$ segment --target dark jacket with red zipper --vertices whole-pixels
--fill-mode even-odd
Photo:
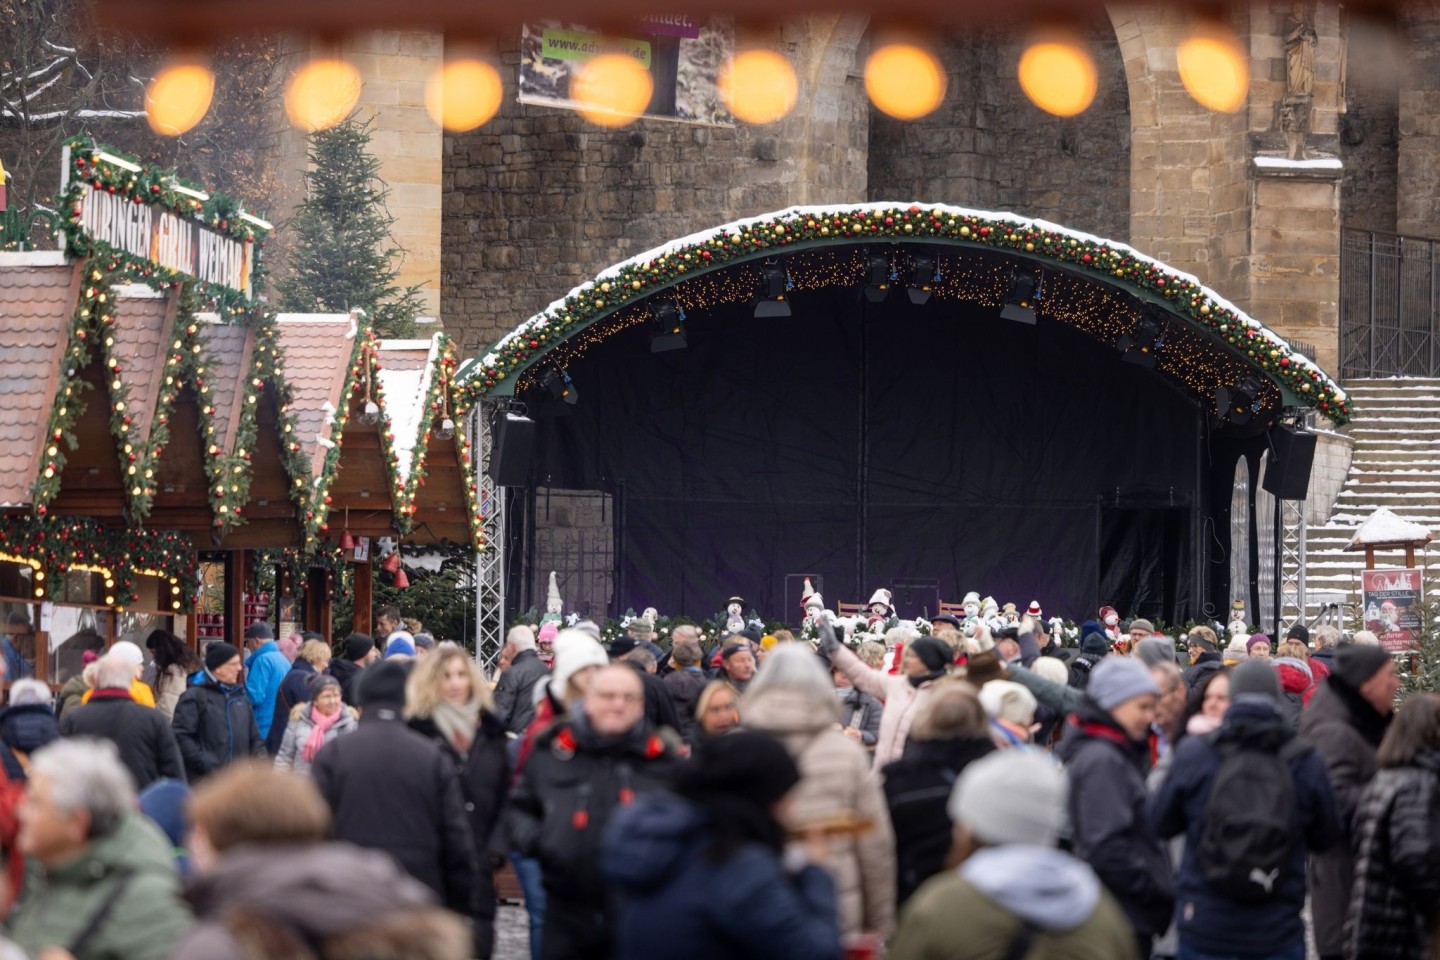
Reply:
[[[608,890],[597,863],[602,834],[614,811],[639,795],[669,787],[679,759],[672,743],[649,731],[643,721],[627,737],[605,738],[591,731],[582,710],[538,735],[521,775],[510,795],[505,814],[505,825],[513,848],[523,856],[539,858],[544,886],[552,902],[559,900],[566,906],[604,911]]]
[[[1149,743],[1132,740],[1107,712],[1088,699],[1070,720],[1070,727],[1055,754],[1064,762],[1070,782],[1068,806],[1073,853],[1087,862],[1118,901],[1139,937],[1163,933],[1170,923],[1174,897],[1174,881],[1170,853],[1149,819],[1144,775],[1148,766]]]

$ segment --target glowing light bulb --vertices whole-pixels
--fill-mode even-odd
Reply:
[[[634,58],[623,54],[603,54],[583,63],[571,77],[571,97],[579,103],[578,112],[593,123],[608,127],[624,126],[639,116],[650,102],[654,87],[653,80],[648,70]]]
[[[215,76],[206,64],[195,58],[175,59],[163,67],[146,87],[145,104],[147,120],[153,131],[165,136],[177,136],[195,127],[206,115],[213,99]]]
[[[1027,97],[1040,109],[1057,116],[1070,117],[1084,112],[1093,102],[1097,87],[1097,71],[1093,60],[1085,48],[1076,42],[1055,38],[1031,43],[1022,54],[1018,69],[1019,82]]]
[[[753,124],[767,124],[785,117],[794,106],[798,97],[798,82],[794,69],[785,57],[771,50],[755,49],[738,52],[721,70],[718,85],[729,111],[740,121]]]
[[[488,121],[498,112],[503,96],[503,84],[499,73],[494,66],[482,60],[466,58],[449,61],[436,71],[427,84],[425,102],[427,111],[435,122],[452,131],[464,131],[476,128]]]
[[[318,58],[306,63],[290,77],[285,90],[285,108],[291,123],[298,128],[310,132],[326,129],[344,121],[354,109],[361,93],[362,81],[359,71],[346,61],[336,58]]]
[[[873,104],[883,112],[898,119],[911,120],[927,115],[937,108],[943,100],[948,82],[944,69],[937,57],[928,50],[910,43],[888,43],[875,49],[867,60],[864,73],[866,91]]]
[[[1222,25],[1213,23],[1199,26],[1177,48],[1177,64],[1181,80],[1186,90],[1195,101],[1206,108],[1223,112],[1235,112],[1245,104],[1249,85],[1249,64],[1247,54],[1231,31]]]

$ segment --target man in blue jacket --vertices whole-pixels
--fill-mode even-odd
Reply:
[[[272,722],[275,702],[279,689],[291,667],[290,663],[279,649],[269,625],[264,622],[256,622],[247,627],[244,634],[246,650],[250,652],[245,661],[247,674],[245,683],[246,695],[252,706],[260,736],[263,740],[268,734]]]
[[[1177,878],[1176,915],[1180,960],[1204,960],[1211,957],[1301,960],[1306,956],[1304,927],[1301,914],[1307,896],[1306,851],[1322,851],[1344,838],[1341,817],[1323,758],[1311,747],[1297,740],[1278,710],[1282,690],[1276,669],[1264,660],[1251,660],[1238,666],[1231,675],[1231,707],[1216,734],[1187,737],[1178,744],[1169,776],[1151,800],[1151,818],[1162,837],[1186,833],[1185,850]],[[1268,877],[1269,894],[1230,885],[1220,887],[1206,879],[1202,846],[1225,753],[1234,747],[1273,753],[1285,763],[1293,786],[1291,832],[1288,851],[1279,861],[1278,875]],[[1266,803],[1283,803],[1278,797],[1241,800],[1242,806],[1259,808]],[[1230,780],[1230,789],[1243,789],[1237,781]]]

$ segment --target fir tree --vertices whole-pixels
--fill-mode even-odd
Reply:
[[[397,281],[402,250],[395,245],[389,230],[394,221],[386,206],[390,188],[379,178],[379,161],[369,152],[370,124],[352,119],[309,136],[309,170],[306,174],[306,195],[290,225],[293,244],[287,276],[278,283],[280,310],[302,312],[345,312],[360,308],[372,321],[375,330],[383,337],[411,336],[415,318],[423,306],[418,285],[402,289]]]

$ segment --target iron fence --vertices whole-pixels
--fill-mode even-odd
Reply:
[[[1342,230],[1340,278],[1340,349],[1342,378],[1407,376],[1418,377],[1440,376],[1440,346],[1437,327],[1437,240],[1353,229]]]

